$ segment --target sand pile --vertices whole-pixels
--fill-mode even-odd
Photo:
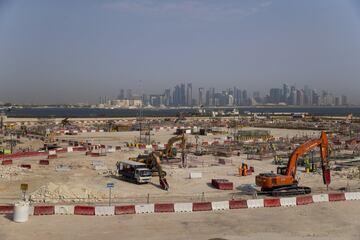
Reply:
[[[24,169],[16,166],[1,166],[0,164],[0,181],[3,180],[19,180],[24,173]]]
[[[30,195],[30,200],[34,202],[44,202],[53,203],[61,201],[64,202],[84,202],[88,200],[95,201],[101,201],[106,198],[106,194],[99,192],[92,191],[88,189],[84,188],[71,187],[71,188],[65,185],[58,185],[51,182],[46,185],[42,186]]]

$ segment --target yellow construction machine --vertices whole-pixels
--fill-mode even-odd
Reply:
[[[186,139],[187,141],[185,134],[181,134],[183,135],[173,137],[169,139],[166,147],[163,151],[163,157],[170,158],[172,158],[176,156],[177,154],[177,149],[172,147],[175,142],[181,141],[181,148],[184,149],[186,144]]]

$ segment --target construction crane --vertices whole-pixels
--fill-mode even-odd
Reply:
[[[317,147],[320,147],[321,161],[323,176],[323,181],[327,186],[331,183],[329,162],[327,158],[328,152],[328,139],[326,133],[322,131],[320,139],[311,140],[304,143],[294,150],[289,159],[288,163],[286,167],[277,167],[277,174],[273,173],[262,173],[256,176],[256,185],[262,188],[260,193],[265,194],[269,194],[273,196],[281,196],[292,195],[307,194],[311,192],[311,188],[307,187],[298,186],[298,182],[295,178],[296,174],[297,161],[299,157]]]

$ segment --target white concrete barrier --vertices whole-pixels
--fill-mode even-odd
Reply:
[[[312,196],[313,200],[314,203],[321,202],[328,202],[329,200],[328,194],[316,194],[318,195],[314,195]]]
[[[264,207],[264,200],[262,199],[249,199],[251,200],[247,200],[247,204],[248,208],[260,208]]]
[[[189,177],[191,179],[197,179],[202,178],[202,173],[200,172],[190,172]]]
[[[135,205],[135,211],[137,214],[142,213],[154,213],[154,204],[143,204],[141,205]]]
[[[348,200],[360,200],[360,192],[345,192],[345,199]]]
[[[296,197],[287,197],[285,198],[280,198],[280,205],[284,207],[289,207],[298,205],[296,203]]]
[[[113,216],[115,213],[115,207],[113,206],[95,206],[95,215],[98,216]]]
[[[73,147],[67,147],[67,152],[73,152]]]
[[[116,152],[116,148],[111,146],[108,146],[107,149],[107,153],[112,153]]]
[[[191,203],[175,203],[174,206],[174,211],[177,212],[192,212],[192,211],[193,207],[192,209],[193,204]]]
[[[57,154],[55,150],[50,150],[49,153],[49,155],[56,155]]]
[[[229,208],[229,201],[220,201],[216,202],[212,202],[211,205],[212,203],[212,210],[228,210]]]
[[[55,208],[55,214],[64,215],[73,215],[74,213],[74,206],[70,205],[56,205]]]
[[[29,216],[33,216],[34,214],[34,206],[30,205],[29,208]]]

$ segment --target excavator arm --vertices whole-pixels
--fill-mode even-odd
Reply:
[[[151,166],[151,169],[155,168],[157,171],[158,172],[160,185],[162,189],[167,190],[169,189],[169,186],[165,177],[166,174],[165,173],[162,169],[160,157],[159,153],[155,152],[153,152],[149,155],[149,159],[147,160],[151,161],[151,162],[147,164]]]
[[[183,147],[185,147],[186,139],[185,135],[183,134],[180,136],[176,136],[169,139],[165,150],[164,152],[165,156],[169,157],[173,157],[173,154],[172,147],[175,142],[181,141],[181,145],[182,143]]]
[[[308,141],[296,148],[294,152],[292,153],[288,162],[287,169],[285,175],[294,177],[295,179],[296,171],[297,161],[299,157],[319,146],[320,147],[321,161],[322,168],[323,174],[323,178],[324,184],[329,185],[331,180],[330,181],[329,166],[329,162],[327,157],[328,151],[328,140],[325,132],[322,132],[320,138],[318,139]]]

